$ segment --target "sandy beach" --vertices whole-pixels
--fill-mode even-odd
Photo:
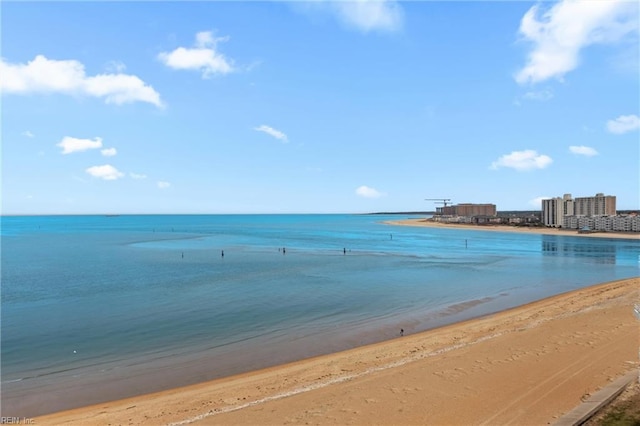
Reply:
[[[640,277],[593,286],[563,294],[488,316],[359,348],[200,384],[52,414],[34,419],[37,424],[105,425],[110,424],[148,425],[167,424],[341,424],[465,425],[548,424],[580,403],[582,399],[628,371],[638,368],[639,327],[632,308],[639,300]]]
[[[460,229],[481,231],[502,232],[513,232],[531,234],[565,236],[572,236],[592,238],[605,238],[628,239],[640,240],[640,233],[599,232],[587,233],[579,233],[575,230],[557,228],[535,227],[520,227],[505,225],[479,225],[436,222],[424,219],[405,219],[383,222],[390,225],[409,226],[437,228]]]

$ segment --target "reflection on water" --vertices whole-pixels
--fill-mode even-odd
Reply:
[[[586,238],[571,238],[563,236],[543,235],[542,242],[542,251],[544,255],[578,258],[589,258],[591,262],[606,264],[616,264],[617,244],[608,244],[606,240],[594,240]]]

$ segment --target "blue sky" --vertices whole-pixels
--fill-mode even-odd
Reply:
[[[466,2],[318,1],[308,2],[68,2],[62,3],[2,2],[0,85],[2,96],[2,214],[167,213],[319,213],[433,210],[436,204],[424,198],[450,198],[453,203],[496,203],[498,210],[539,209],[539,199],[563,195],[590,196],[600,192],[617,196],[617,209],[637,209],[640,204],[639,8],[636,2],[609,1],[511,2]]]

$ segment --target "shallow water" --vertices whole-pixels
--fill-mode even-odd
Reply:
[[[596,283],[638,276],[639,241],[389,226],[381,221],[406,217],[369,215],[161,215],[157,216],[67,216],[2,218],[2,415],[27,416],[182,385],[396,337],[401,327],[407,334],[491,312]]]

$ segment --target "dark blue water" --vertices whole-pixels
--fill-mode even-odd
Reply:
[[[640,241],[391,226],[380,223],[398,216],[358,215],[163,215],[157,216],[86,216],[2,217],[2,415],[25,416],[191,383],[395,337],[402,326],[408,334],[593,284],[638,275]]]

